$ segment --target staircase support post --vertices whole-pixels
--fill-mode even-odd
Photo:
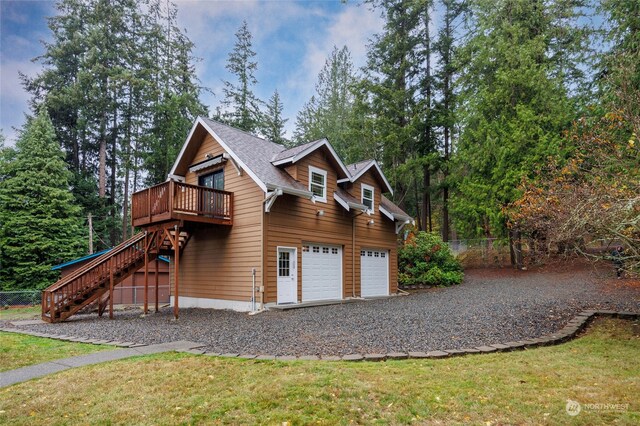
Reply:
[[[155,262],[155,312],[157,313],[159,310],[159,276],[158,278],[159,270],[159,262],[158,255],[156,255]]]
[[[147,315],[148,313],[148,265],[149,261],[148,252],[149,251],[148,242],[147,232],[145,232],[144,247],[145,247],[144,254],[144,314]]]
[[[174,226],[175,231],[174,240],[173,238],[175,266],[174,273],[174,318],[177,320],[179,316],[179,266],[180,248],[179,229],[178,225]]]
[[[114,265],[113,258],[111,258],[110,261],[110,275],[109,296],[109,318],[112,319],[114,318],[113,313],[113,300],[114,278],[114,273],[113,269]]]

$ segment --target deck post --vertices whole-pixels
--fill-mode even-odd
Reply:
[[[174,257],[175,261],[174,268],[174,318],[177,320],[179,316],[179,268],[180,246],[179,248],[180,241],[179,239],[180,237],[178,224],[174,226],[175,233],[173,241],[174,245]]]
[[[148,314],[148,259],[149,261],[148,254],[149,249],[148,244],[148,234],[149,233],[145,232],[144,247],[145,247],[144,254],[144,263],[145,261],[144,268],[144,315]]]
[[[156,255],[155,262],[155,312],[157,313],[159,310],[159,279],[158,275],[159,271],[159,262],[158,255]]]
[[[49,298],[50,307],[49,305],[50,311],[50,313],[51,321],[54,322],[55,316],[55,302],[54,304],[55,298],[55,294],[52,292],[50,292],[49,294],[50,300]]]
[[[110,274],[109,295],[109,318],[112,319],[114,318],[113,313],[113,300],[114,278],[114,273],[113,269],[114,265],[113,258],[111,258],[110,261]]]

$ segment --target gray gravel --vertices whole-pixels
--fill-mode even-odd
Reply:
[[[188,340],[206,344],[209,351],[225,353],[288,355],[341,355],[353,353],[380,353],[458,349],[538,337],[559,330],[575,315],[585,309],[640,311],[640,287],[630,282],[605,279],[591,268],[561,272],[518,272],[507,270],[468,270],[463,284],[455,287],[425,290],[406,296],[347,304],[282,311],[268,311],[255,316],[229,311],[194,309],[181,309],[179,321],[172,320],[172,309],[166,307],[159,313],[142,318],[139,310],[119,311],[112,322],[107,317],[99,318],[94,314],[80,315],[65,323],[22,326],[23,328],[40,332],[153,344],[179,340]]]

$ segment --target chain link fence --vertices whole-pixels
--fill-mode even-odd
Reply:
[[[468,268],[473,267],[503,267],[511,265],[510,250],[508,242],[504,240],[491,238],[479,239],[453,240],[448,242],[452,252],[460,260],[464,267]],[[528,251],[528,247],[522,246],[523,252]]]
[[[36,306],[41,304],[41,296],[42,292],[39,290],[22,290],[20,291],[0,291],[0,308],[19,307]],[[114,304],[136,305],[140,305],[144,303],[144,287],[140,286],[115,286],[113,296]],[[170,299],[170,286],[167,285],[158,287],[158,302],[162,304],[169,303]],[[154,285],[150,285],[148,292],[149,303],[155,303],[156,297]]]
[[[41,290],[22,290],[20,291],[0,291],[0,308],[11,307],[22,307],[40,305],[41,303]]]

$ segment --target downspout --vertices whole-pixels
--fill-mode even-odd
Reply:
[[[355,252],[356,232],[356,224],[355,222],[356,218],[365,213],[361,212],[357,214],[352,216],[352,298],[355,298]]]

